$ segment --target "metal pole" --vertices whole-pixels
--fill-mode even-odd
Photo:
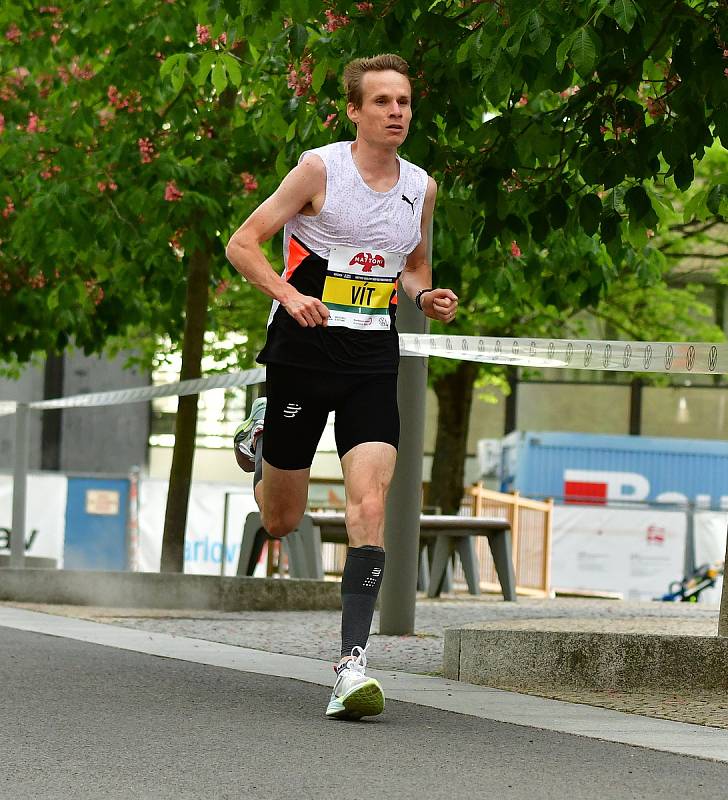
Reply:
[[[223,524],[222,537],[222,548],[221,557],[220,576],[225,577],[225,571],[227,547],[228,533],[228,519],[229,501],[230,493],[226,491],[224,498]]]
[[[388,497],[385,524],[386,566],[381,591],[380,634],[403,635],[414,633],[416,594],[419,560],[419,544],[423,463],[425,409],[427,382],[427,358],[405,357],[400,362],[398,385],[398,400],[401,423],[400,441],[396,466]],[[427,333],[428,321],[404,292],[398,292],[397,327],[401,333]],[[428,259],[432,263],[432,225],[428,232]]]
[[[16,407],[15,457],[14,465],[12,513],[10,552],[10,568],[23,569],[25,565],[26,518],[27,473],[28,467],[28,422],[29,408],[27,403],[18,403]]]

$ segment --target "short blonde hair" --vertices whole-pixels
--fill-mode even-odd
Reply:
[[[409,67],[407,62],[398,55],[389,53],[370,57],[358,58],[347,64],[344,70],[344,82],[347,98],[347,102],[353,104],[355,108],[361,108],[363,101],[362,80],[365,73],[371,71],[380,71],[393,70],[404,76],[409,80]]]

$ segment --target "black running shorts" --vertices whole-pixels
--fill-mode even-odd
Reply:
[[[397,374],[344,374],[268,364],[266,370],[267,405],[264,424],[263,457],[269,464],[280,469],[304,469],[310,467],[330,411],[335,411],[335,435],[339,458],[358,444],[370,442],[385,442],[397,448],[399,439],[399,418],[397,402]]]

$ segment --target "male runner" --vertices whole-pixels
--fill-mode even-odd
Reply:
[[[334,410],[336,442],[345,482],[348,549],[342,580],[342,645],[336,680],[326,715],[350,720],[381,713],[385,701],[380,684],[365,675],[367,641],[385,565],[383,534],[386,496],[394,470],[399,434],[399,416],[397,404],[398,338],[394,325],[398,283],[428,318],[450,323],[457,311],[457,297],[450,289],[432,289],[426,238],[438,187],[425,171],[397,156],[397,149],[406,139],[412,114],[408,64],[399,56],[388,54],[352,61],[344,70],[348,117],[357,129],[355,142],[340,142],[305,152],[271,197],[261,204],[231,238],[225,253],[235,268],[249,281],[274,300],[265,345],[257,360],[267,365],[266,399],[258,399],[234,439],[236,457],[243,470],[255,472],[254,491],[267,533],[282,538],[295,529],[306,509],[310,467],[329,412]],[[285,272],[277,275],[259,247],[283,227]]]

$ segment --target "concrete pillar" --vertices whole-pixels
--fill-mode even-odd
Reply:
[[[15,421],[16,426],[13,485],[12,514],[10,546],[10,567],[17,569],[25,567],[26,513],[26,490],[27,486],[29,431],[28,426],[29,406],[25,403],[18,403],[16,407]]]
[[[388,498],[385,525],[386,566],[381,590],[380,633],[390,635],[414,634],[416,594],[419,560],[419,541],[423,467],[425,408],[427,381],[427,358],[401,357],[398,382],[398,400],[401,424],[400,440],[396,467]],[[397,328],[400,333],[428,333],[428,320],[402,290],[398,295]],[[432,264],[432,227],[429,228],[428,257]]]

